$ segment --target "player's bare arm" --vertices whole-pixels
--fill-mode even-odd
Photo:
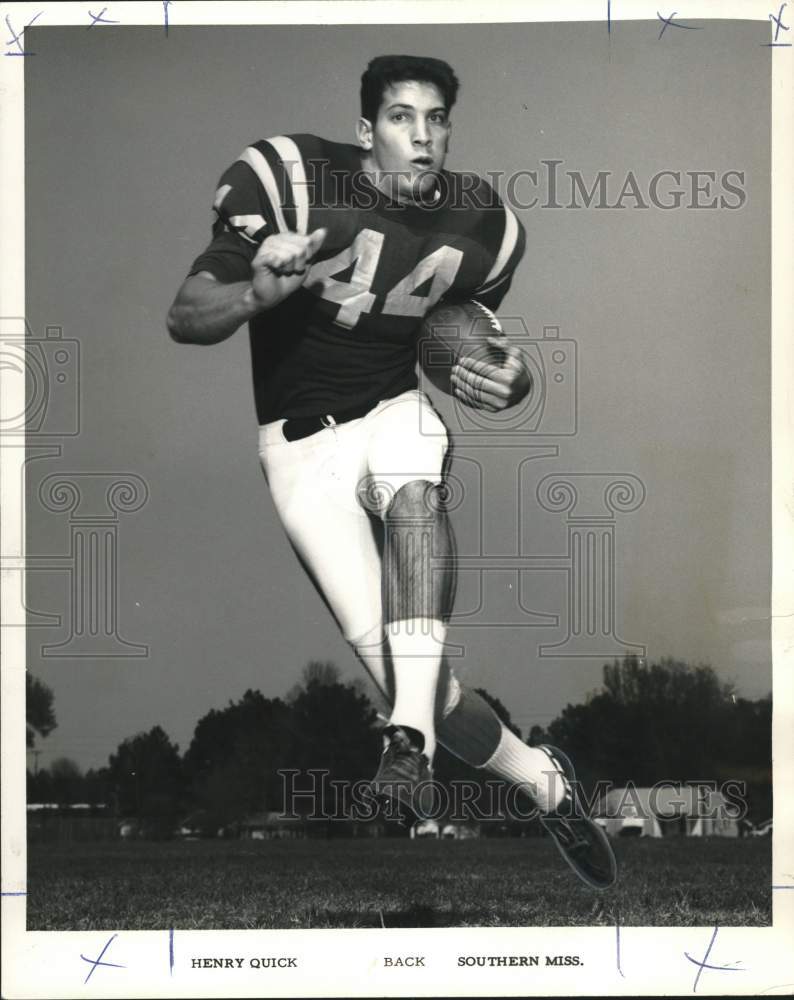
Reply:
[[[244,323],[259,312],[260,308],[253,295],[251,282],[220,283],[210,272],[202,271],[187,278],[180,288],[167,316],[167,326],[172,339],[180,343],[211,344],[218,343],[228,338]]]
[[[311,262],[325,240],[326,230],[319,229],[310,234],[277,233],[264,240],[251,264],[252,276],[250,281],[221,283],[211,273],[204,271],[188,277],[183,283],[168,313],[167,326],[173,339],[180,343],[215,344],[229,338],[238,328],[260,312],[273,308],[303,285]]]

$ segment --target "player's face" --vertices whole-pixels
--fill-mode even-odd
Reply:
[[[389,86],[384,92],[377,119],[374,125],[359,132],[362,145],[371,151],[370,164],[375,173],[375,182],[381,190],[398,200],[418,200],[433,187],[436,173],[442,169],[446,157],[451,127],[442,95],[434,84],[408,81]]]

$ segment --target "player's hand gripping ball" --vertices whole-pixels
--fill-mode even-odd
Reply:
[[[418,359],[424,373],[436,387],[474,408],[496,413],[514,405],[527,396],[533,385],[519,348],[509,343],[496,316],[478,301],[470,300],[459,304],[437,306],[424,317],[418,339]]]

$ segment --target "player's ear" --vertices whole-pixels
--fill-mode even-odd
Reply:
[[[366,151],[371,150],[373,145],[373,127],[370,121],[363,117],[359,117],[356,128],[357,134],[357,138],[360,146]]]

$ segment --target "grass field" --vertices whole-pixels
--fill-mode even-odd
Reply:
[[[227,841],[37,844],[29,847],[28,926],[33,930],[204,928],[208,929],[596,925],[765,925],[771,923],[771,845],[769,839],[724,840],[712,839],[618,840],[615,845],[620,871],[618,885],[605,893],[597,893],[577,881],[548,839],[449,841],[390,839],[377,840]]]

